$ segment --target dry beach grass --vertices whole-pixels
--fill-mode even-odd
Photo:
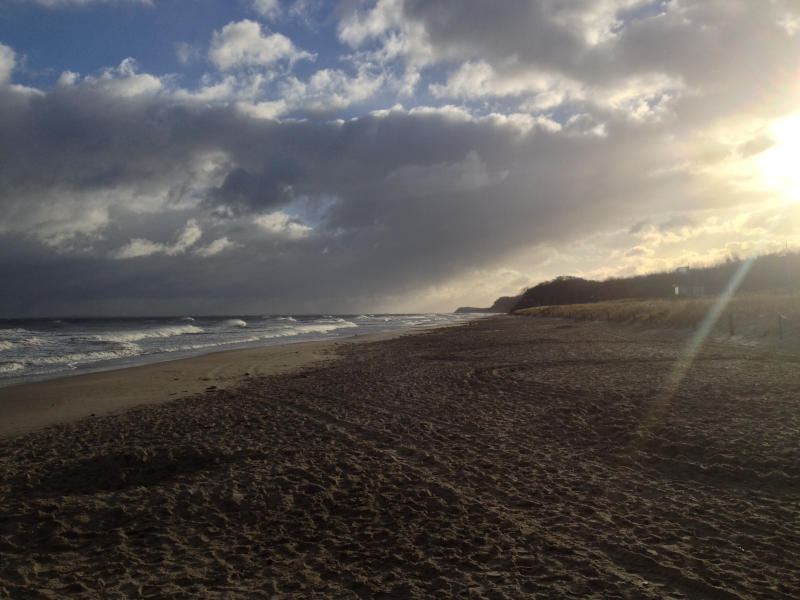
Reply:
[[[800,593],[800,373],[798,353],[769,345],[743,345],[724,340],[708,341],[689,366],[681,361],[688,333],[613,324],[506,316],[390,340],[341,346],[342,359],[291,373],[257,378],[242,386],[47,428],[1,441],[0,594],[13,598],[432,598],[796,598]]]
[[[629,299],[579,304],[536,307],[518,310],[519,315],[567,318],[582,320],[597,320],[669,328],[696,328],[709,313],[718,300],[714,295],[695,298]],[[791,339],[800,340],[800,292],[773,293],[756,292],[735,294],[721,306],[720,319],[715,323],[714,331],[719,334],[729,333],[732,320],[735,334],[751,338],[777,338],[782,334]]]

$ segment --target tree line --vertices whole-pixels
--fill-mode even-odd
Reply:
[[[633,298],[660,298],[676,296],[692,296],[715,295],[723,292],[732,281],[741,279],[738,289],[742,291],[790,291],[800,288],[800,252],[781,252],[745,259],[733,256],[718,264],[701,267],[686,267],[673,271],[655,273],[624,278],[612,278],[601,281],[591,280],[570,276],[561,276],[526,289],[510,305],[509,311],[538,306],[585,303]]]

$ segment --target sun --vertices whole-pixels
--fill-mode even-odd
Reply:
[[[800,202],[800,114],[776,122],[770,129],[771,137],[777,142],[758,157],[759,164],[764,182],[769,188],[781,194],[787,203],[793,203]]]

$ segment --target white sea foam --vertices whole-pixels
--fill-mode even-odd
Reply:
[[[0,351],[4,351],[9,350],[15,346],[14,342],[4,340],[0,340]]]
[[[142,350],[138,345],[128,342],[122,344],[120,347],[113,350],[63,354],[64,355],[39,357],[24,359],[23,364],[25,366],[66,365],[73,369],[81,364],[84,364],[109,360],[134,357],[142,354]]]
[[[188,316],[184,317],[183,317],[179,320],[184,321],[194,321],[196,320],[192,317]]]
[[[6,338],[4,339],[0,339],[0,350],[11,348],[5,344],[20,345],[39,345],[43,343],[42,338],[34,334],[34,332],[21,328],[16,328],[12,329],[0,329],[0,338]]]
[[[4,363],[0,363],[0,373],[9,373],[17,371],[24,369],[24,365],[18,362],[8,362]]]
[[[202,344],[195,344],[163,349],[162,352],[182,352],[196,350],[201,350],[235,344],[247,344],[260,341],[265,338],[259,337],[249,337],[247,338],[235,339]]]
[[[97,341],[122,343],[127,342],[134,342],[140,340],[151,338],[167,338],[181,335],[205,333],[202,328],[192,325],[178,325],[176,326],[169,326],[123,332],[117,332],[105,333],[90,338]]]
[[[319,323],[295,326],[273,331],[262,337],[262,339],[268,339],[278,337],[289,337],[306,334],[317,333],[325,333],[336,330],[346,328],[358,327],[357,325],[348,321],[340,320],[335,323]]]
[[[247,327],[247,323],[243,320],[239,319],[229,319],[224,322],[225,325],[232,327]]]

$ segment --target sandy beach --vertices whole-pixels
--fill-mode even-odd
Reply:
[[[271,350],[276,355],[231,353],[0,390],[3,431],[0,442],[0,598],[508,598],[731,599],[800,597],[800,354],[786,348],[716,340],[706,343],[691,361],[685,361],[688,332],[653,330],[606,323],[505,316],[390,339]]]

